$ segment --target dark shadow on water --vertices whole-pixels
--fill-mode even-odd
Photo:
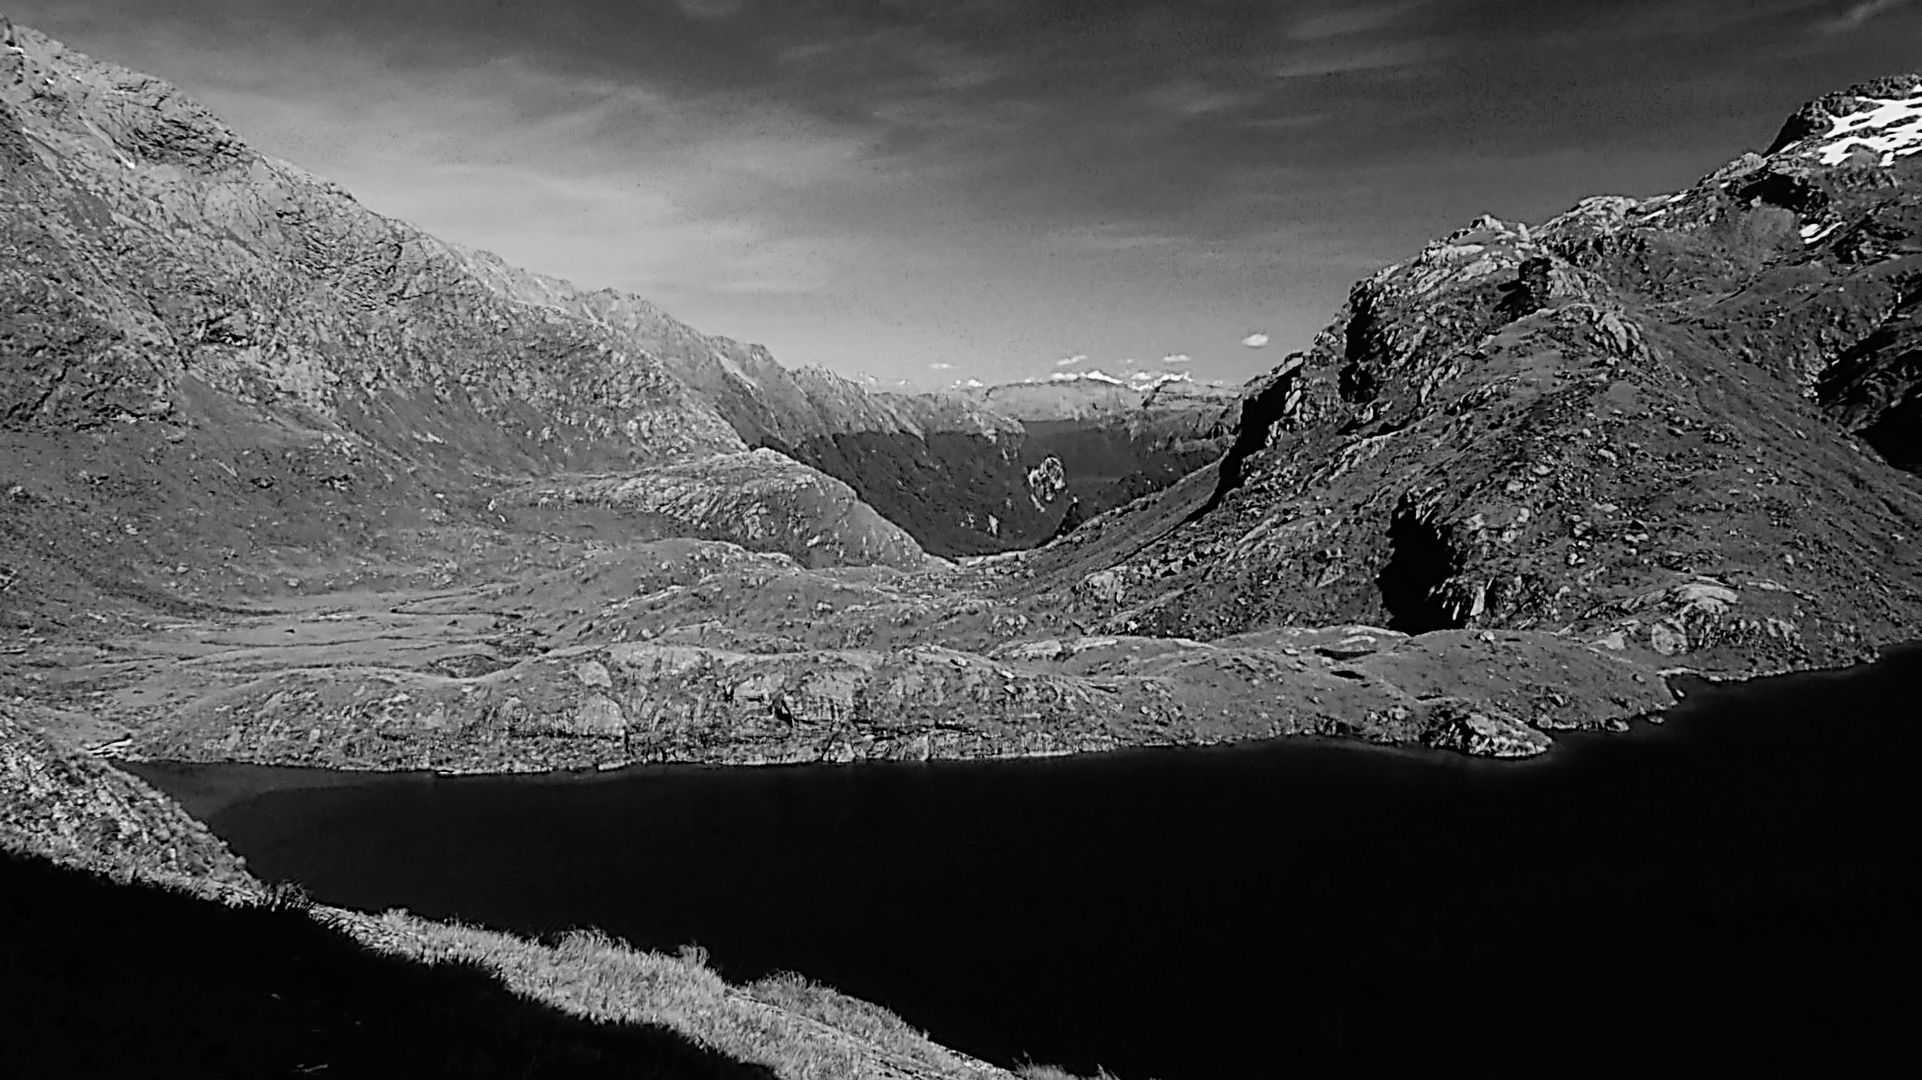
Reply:
[[[233,908],[152,887],[116,884],[87,873],[0,853],[0,1022],[10,1075],[149,1077],[520,1077],[766,1078],[773,1074],[704,1049],[664,1027],[590,1022],[518,997],[490,973],[468,964],[420,965],[376,954],[292,909]]]
[[[1568,736],[1550,760],[1525,766],[1294,743],[1007,763],[740,770],[653,768],[591,779],[401,779],[263,794],[230,804],[211,821],[267,878],[298,878],[323,899],[371,909],[392,905],[532,932],[593,924],[648,948],[701,943],[731,979],[789,968],[894,1009],[944,1042],[1005,1064],[1027,1058],[1133,1077],[1369,1073],[1412,1066],[1538,1067],[1553,1072],[1689,1065],[1837,1068],[1891,1045],[1907,1023],[1912,991],[1886,988],[1916,958],[1914,855],[1922,846],[1915,698],[1922,650],[1902,650],[1870,670],[1720,687],[1697,683],[1669,722],[1624,736]]]

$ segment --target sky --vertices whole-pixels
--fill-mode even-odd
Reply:
[[[927,389],[970,379],[993,383],[1087,369],[1188,371],[1198,380],[1238,382],[1273,366],[1330,320],[1352,282],[1483,214],[1537,222],[1594,193],[1642,195],[1678,189],[1747,149],[1762,150],[1802,101],[1874,76],[1922,68],[1922,0],[360,0],[0,0],[0,10],[86,53],[168,79],[207,104],[258,148],[342,183],[368,207],[588,288],[611,287],[643,295],[699,329],[765,345],[786,365],[820,364],[848,376]]]

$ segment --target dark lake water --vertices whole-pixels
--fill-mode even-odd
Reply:
[[[1569,738],[1545,761],[1502,764],[1299,742],[1007,763],[759,769],[651,768],[587,778],[357,778],[243,767],[144,766],[140,771],[185,799],[267,879],[298,879],[322,900],[373,910],[392,906],[532,933],[595,925],[645,948],[697,943],[735,981],[787,968],[892,1008],[945,1043],[1004,1064],[1030,1059],[1127,1079],[1356,1073],[1413,1065],[1533,1065],[1552,1074],[1624,1067],[1837,1065],[1907,1041],[1917,999],[1918,760],[1922,650],[1910,647],[1856,673],[1786,677],[1728,690],[1693,683],[1684,709],[1628,735]]]

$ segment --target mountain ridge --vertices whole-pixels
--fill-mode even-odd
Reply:
[[[1134,507],[1033,556],[1038,573],[1068,585],[1097,626],[1205,637],[1274,621],[1370,620],[1405,628],[1550,625],[1624,650],[1737,674],[1851,662],[1912,634],[1922,605],[1913,540],[1922,511],[1913,482],[1875,451],[1877,423],[1915,409],[1918,157],[1901,148],[1837,158],[1829,132],[1890,92],[1914,94],[1922,78],[1900,75],[1826,97],[1798,112],[1772,154],[1740,157],[1684,191],[1640,200],[1598,196],[1536,228],[1485,217],[1357,284],[1336,322],[1243,395],[1241,434],[1212,477],[1168,491],[1177,508]],[[1128,516],[1168,521],[1144,545]],[[1922,127],[1896,116],[1897,133],[1922,145]],[[1676,491],[1677,475],[1705,491]]]

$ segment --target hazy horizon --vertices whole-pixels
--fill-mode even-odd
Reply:
[[[1353,281],[1482,213],[1538,221],[1590,194],[1674,191],[1746,149],[1762,149],[1791,110],[1820,93],[1916,66],[1922,5],[1911,0],[1635,0],[1547,5],[1471,0],[1257,3],[1234,0],[836,0],[432,0],[317,4],[290,0],[11,0],[6,13],[95,57],[163,77],[204,102],[258,148],[340,182],[371,208],[541,272],[643,295],[701,330],[767,345],[783,363],[917,387],[1041,378],[1063,370],[1183,369],[1199,380],[1240,381],[1276,363],[1327,321]]]

